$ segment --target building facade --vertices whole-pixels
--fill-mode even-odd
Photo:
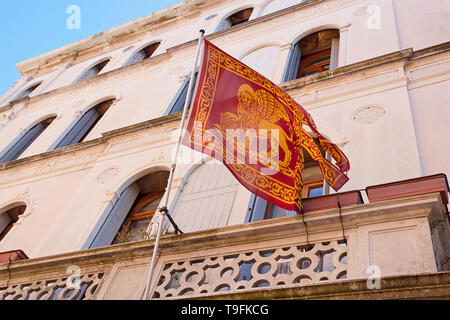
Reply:
[[[341,191],[363,190],[367,187],[437,174],[450,175],[450,131],[447,126],[450,116],[450,4],[444,0],[434,0],[433,7],[420,0],[227,0],[223,1],[187,0],[181,3],[67,46],[17,64],[22,77],[0,100],[0,253],[21,249],[32,260],[17,262],[17,286],[27,279],[27,269],[42,266],[50,280],[67,261],[77,260],[82,269],[91,270],[85,255],[109,260],[96,283],[94,298],[138,298],[154,240],[141,241],[143,231],[150,222],[157,223],[156,209],[164,198],[183,106],[195,57],[199,30],[204,29],[210,41],[276,83],[310,112],[322,133],[341,148],[351,162],[350,180]],[[169,211],[184,234],[165,238],[163,246],[169,260],[181,255],[186,261],[200,256],[205,279],[197,289],[183,289],[189,278],[175,285],[174,277],[183,276],[193,265],[178,269],[160,262],[154,297],[215,294],[224,290],[254,292],[265,286],[283,285],[284,294],[302,297],[284,282],[255,277],[255,268],[263,276],[265,266],[278,275],[294,273],[290,264],[295,252],[255,267],[262,255],[223,268],[222,273],[240,274],[233,284],[213,284],[213,262],[201,245],[206,238],[220,252],[224,265],[233,255],[233,246],[240,250],[262,250],[269,242],[275,251],[305,245],[315,241],[324,247],[311,253],[304,248],[298,251],[310,254],[308,267],[316,262],[313,273],[328,272],[328,277],[297,276],[295,286],[303,279],[356,281],[367,279],[369,266],[379,266],[385,277],[426,274],[448,284],[450,263],[446,193],[390,200],[373,205],[362,191],[362,204],[347,208],[347,217],[335,209],[304,216],[311,221],[309,233],[299,216],[292,216],[253,196],[219,163],[183,148],[169,199]],[[334,193],[321,179],[317,166],[309,160],[305,170],[305,199]],[[125,267],[140,256],[142,260],[126,270],[139,275],[123,284],[121,277],[131,277],[107,257],[116,256]],[[0,294],[6,278],[7,270],[0,267]],[[440,296],[448,296],[448,286],[436,289]],[[3,292],[13,292],[17,287],[4,286]],[[251,278],[251,286],[238,286]]]

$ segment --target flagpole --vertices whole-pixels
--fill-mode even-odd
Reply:
[[[188,106],[189,102],[191,98],[194,85],[194,79],[204,37],[205,31],[202,29],[200,33],[195,61],[190,77],[190,80],[187,94],[184,106],[182,118],[180,125],[178,138],[175,155],[171,167],[165,198],[162,207],[158,209],[160,213],[160,220],[158,225],[157,236],[153,251],[152,259],[150,265],[150,269],[147,275],[146,284],[142,299],[147,300],[151,297],[149,297],[151,286],[154,274],[159,248],[159,244],[161,239],[165,217],[169,214],[167,207],[172,186],[175,169],[181,143],[183,131],[185,124]],[[149,236],[150,224],[147,229],[147,234]]]

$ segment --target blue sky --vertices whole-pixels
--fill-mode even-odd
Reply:
[[[14,85],[14,80],[21,78],[15,67],[16,63],[36,56],[88,37],[124,23],[128,22],[180,2],[182,0],[25,0],[7,1],[3,0],[1,4],[0,17],[0,38],[2,42],[2,50],[0,50],[0,95],[2,95]],[[66,22],[71,15],[65,12],[70,5],[77,5],[81,11],[81,29],[68,30]]]

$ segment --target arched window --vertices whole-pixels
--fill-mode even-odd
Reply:
[[[115,99],[110,99],[105,101],[98,104],[83,114],[75,124],[64,137],[58,143],[55,148],[56,149],[79,143],[83,141],[93,129],[115,101]]]
[[[189,74],[184,81],[176,94],[169,105],[169,106],[164,114],[168,115],[176,113],[183,111],[184,106],[186,99],[189,86],[190,82],[191,74]],[[194,87],[197,79],[198,73],[198,72],[196,72],[194,76]],[[191,103],[194,95],[192,95],[190,101],[188,101],[188,106]],[[195,89],[193,86],[193,90]]]
[[[322,196],[327,192],[323,177],[318,163],[312,159],[308,152],[304,152],[304,169],[302,174],[304,183],[302,193],[302,199]],[[252,195],[246,219],[246,222],[251,222],[281,217],[291,215],[296,215],[296,212],[290,212],[270,203],[265,200],[254,195]],[[324,156],[325,154],[324,150],[321,148],[317,139],[315,139],[316,143]]]
[[[24,213],[26,209],[26,205],[17,205],[12,208],[0,213],[0,241],[2,241],[8,232],[12,229],[14,225],[18,220],[20,215]]]
[[[11,100],[14,101],[19,100],[30,96],[30,94],[40,86],[42,82],[40,82],[38,83],[33,85],[22,91],[14,98]]]
[[[279,56],[280,50],[279,46],[267,46],[258,49],[251,52],[241,59],[242,62],[254,70],[258,72],[272,81],[277,62]]]
[[[229,222],[239,183],[224,165],[214,160],[212,160],[198,167],[188,178],[187,182],[176,204],[172,214],[175,221],[180,228],[184,233],[227,226]]]
[[[157,42],[147,46],[135,53],[124,65],[125,66],[137,63],[143,60],[150,58],[159,46],[161,42]]]
[[[318,31],[302,39],[297,43],[292,48],[288,58],[288,61],[283,79],[284,82],[300,78],[317,73],[338,68],[339,36],[339,30],[333,29],[328,29],[326,30]]]
[[[92,248],[136,241],[144,240],[145,232],[159,205],[167,185],[169,175],[169,171],[158,171],[145,176],[139,179],[124,189],[119,198],[112,208],[107,209],[83,248]]]
[[[92,67],[80,76],[75,82],[79,82],[87,79],[92,78],[98,75],[105,67],[109,62],[110,61],[109,59],[101,62]]]
[[[297,5],[300,3],[307,1],[307,0],[272,0],[264,2],[266,3],[266,4],[259,14],[259,16],[264,16],[292,6]]]
[[[0,157],[0,163],[4,163],[6,162],[13,161],[19,158],[26,149],[35,141],[54,120],[57,117],[51,117],[35,125],[29,129],[22,135],[19,137],[4,150],[6,150]]]
[[[248,21],[250,18],[253,11],[253,8],[246,8],[248,9],[241,10],[231,15],[222,22],[218,27],[216,31],[216,32],[219,31],[230,28],[232,27]]]

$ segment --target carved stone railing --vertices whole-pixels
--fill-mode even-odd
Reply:
[[[334,241],[306,246],[275,247],[262,250],[255,250],[248,252],[239,252],[223,255],[208,256],[196,259],[180,261],[169,261],[165,263],[152,298],[185,297],[191,295],[206,295],[221,292],[227,292],[231,293],[254,288],[273,287],[309,283],[318,283],[322,281],[345,279],[347,274],[346,258],[347,254],[347,248],[344,242]]]
[[[414,298],[426,293],[445,295],[450,285],[446,287],[435,278],[449,279],[449,273],[442,272],[449,269],[450,250],[448,241],[450,233],[445,215],[446,210],[439,193],[424,195],[359,205],[338,210],[328,210],[305,214],[306,227],[299,215],[167,237],[162,239],[151,292],[152,299],[208,299],[232,297],[238,299],[302,298],[302,292],[312,297],[318,296],[333,298],[336,290],[348,290],[340,295],[354,298],[354,288],[358,287],[358,294],[374,294],[368,289],[361,289],[370,275],[367,271],[374,266],[379,269],[381,277],[393,285],[392,277],[405,277],[404,292],[411,292],[411,283],[417,280],[426,290],[416,288]],[[16,262],[9,264],[0,264],[0,300],[55,300],[140,299],[144,290],[155,240],[144,241]]]
[[[31,283],[9,286],[5,288],[0,288],[0,300],[91,300],[95,294],[104,275],[103,273],[96,273],[94,274],[86,274],[71,278],[60,278],[49,280],[36,281]]]

